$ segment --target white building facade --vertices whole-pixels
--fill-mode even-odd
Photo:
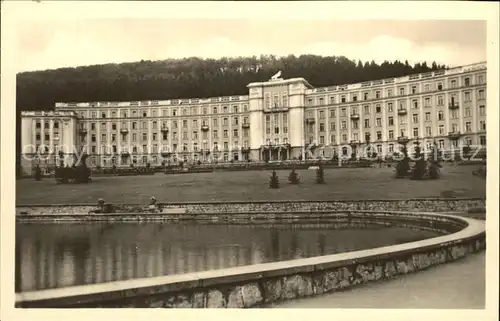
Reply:
[[[289,160],[312,156],[304,151],[312,145],[326,156],[335,154],[346,155],[354,150],[357,155],[364,155],[368,146],[380,156],[390,155],[397,151],[402,140],[409,140],[409,145],[418,140],[425,151],[435,142],[442,151],[452,151],[466,145],[486,147],[486,62],[451,69],[348,85],[314,88],[304,78],[274,79],[265,82],[248,84],[248,96],[238,96],[155,101],[56,103],[54,112],[22,112],[22,166],[26,173],[35,162],[45,167],[57,164],[63,156],[65,164],[71,165],[83,151],[89,154],[87,165],[107,167],[116,166],[174,164],[180,162],[224,162]]]

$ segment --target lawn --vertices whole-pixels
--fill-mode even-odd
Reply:
[[[49,204],[96,203],[98,198],[103,198],[106,202],[117,203],[131,203],[146,204],[152,195],[161,202],[220,201],[286,200],[400,199],[451,196],[460,197],[486,197],[486,181],[471,174],[476,168],[471,166],[455,166],[447,165],[441,170],[442,178],[434,181],[414,181],[406,179],[394,179],[393,168],[325,169],[325,185],[319,185],[315,183],[316,170],[299,170],[301,185],[290,185],[287,180],[290,170],[277,171],[281,188],[276,190],[268,188],[270,171],[215,172],[209,173],[166,175],[161,173],[150,176],[109,177],[95,177],[90,184],[57,185],[54,179],[45,179],[38,182],[33,179],[18,180],[16,187],[17,204]]]

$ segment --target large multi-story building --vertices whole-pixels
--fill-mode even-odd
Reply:
[[[154,166],[164,162],[173,163],[181,161],[213,161],[282,160],[307,157],[310,145],[330,156],[334,150],[341,155],[351,153],[364,154],[368,146],[379,155],[391,155],[403,140],[411,144],[418,140],[425,151],[435,142],[441,150],[453,150],[465,145],[486,146],[486,62],[451,69],[347,85],[313,88],[304,78],[278,79],[248,84],[249,94],[245,96],[122,102],[102,102],[56,103],[54,112],[23,112],[21,140],[22,148],[22,166],[27,173],[34,160],[42,165],[57,164],[58,158],[64,156],[68,165],[84,150],[89,156],[87,164],[91,166],[124,166],[149,163]]]

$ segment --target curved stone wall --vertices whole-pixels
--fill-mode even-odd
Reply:
[[[410,273],[425,269],[431,266],[450,262],[485,248],[485,223],[481,221],[451,215],[416,212],[353,212],[336,214],[338,219],[342,218],[358,222],[377,221],[386,224],[393,222],[429,229],[452,232],[449,234],[416,242],[359,251],[294,260],[246,266],[227,269],[99,284],[31,292],[18,293],[16,299],[16,307],[58,308],[113,307],[213,308],[231,308],[256,307],[277,301],[322,294],[327,292],[336,291],[373,281],[393,278],[398,275]]]

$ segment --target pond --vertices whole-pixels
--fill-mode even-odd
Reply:
[[[16,292],[46,289],[148,277],[177,274],[317,256],[360,250],[415,241],[438,236],[439,233],[392,226],[372,225],[367,227],[345,226],[337,228],[331,224],[234,225],[182,223],[91,223],[49,224],[45,223],[23,224],[16,225]]]

